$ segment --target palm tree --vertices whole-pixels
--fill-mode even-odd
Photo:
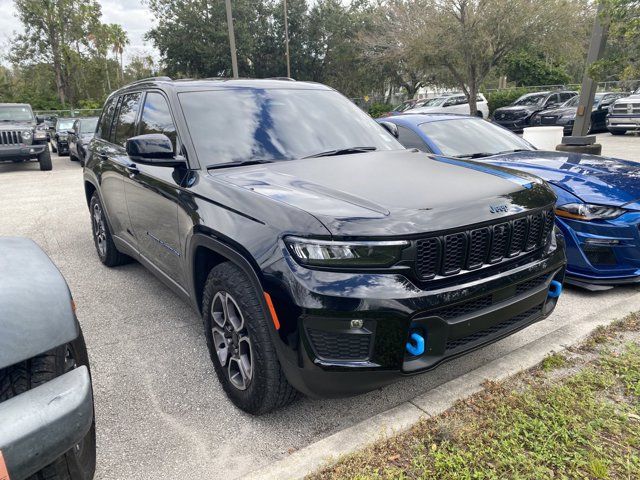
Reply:
[[[116,61],[118,62],[120,67],[119,72],[121,83],[124,83],[123,54],[125,46],[129,44],[128,35],[119,24],[110,24],[109,27],[110,39],[112,50],[116,57]],[[119,55],[119,62],[118,60]]]

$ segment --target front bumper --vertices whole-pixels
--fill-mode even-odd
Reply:
[[[608,129],[640,129],[640,116],[636,115],[627,115],[629,116],[621,115],[608,115],[606,119],[606,125]]]
[[[636,283],[640,281],[640,212],[630,212],[612,220],[586,222],[556,217],[556,223],[565,236],[568,263],[567,270],[567,282],[579,285],[618,285],[628,283]]]
[[[558,236],[560,246],[551,255],[481,278],[470,276],[453,284],[432,288],[427,285],[419,286],[403,275],[385,274],[354,274],[312,271],[293,263],[288,264],[291,274],[286,277],[290,298],[275,285],[267,287],[282,318],[277,342],[280,361],[290,383],[304,394],[315,397],[337,397],[365,392],[407,376],[433,369],[442,363],[498,340],[548,316],[555,307],[557,299],[548,297],[549,286],[552,280],[563,282],[565,259],[562,237]],[[425,339],[425,352],[412,357],[404,348],[413,331],[421,331]]]
[[[81,366],[42,385],[10,399],[0,404],[0,448],[12,480],[26,478],[49,464],[79,443],[89,430],[93,422],[93,401],[90,377],[87,367]]]
[[[21,145],[11,146],[0,146],[0,160],[8,160],[30,158],[35,157],[43,152],[45,148],[49,148],[46,143],[44,144]]]

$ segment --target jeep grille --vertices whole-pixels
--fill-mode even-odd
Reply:
[[[525,254],[545,245],[554,222],[554,215],[551,209],[478,228],[417,240],[416,273],[421,280],[429,280],[437,276],[447,276],[456,274],[464,270],[474,270],[486,265],[496,264]]]
[[[18,145],[23,143],[22,138],[22,133],[18,131],[2,131],[0,134],[0,145]]]

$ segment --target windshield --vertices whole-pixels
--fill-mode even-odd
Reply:
[[[523,106],[533,105],[537,105],[541,103],[545,99],[547,95],[545,92],[540,94],[531,94],[525,95],[517,99],[512,105]]]
[[[61,131],[65,131],[69,130],[73,128],[74,119],[68,119],[60,120],[60,118],[57,122],[56,126],[56,130],[60,132]]]
[[[457,119],[442,120],[420,124],[419,128],[426,133],[429,138],[442,151],[444,156],[460,157],[471,156],[475,154],[486,154],[486,156],[517,150],[532,150],[529,144],[516,135],[485,120],[470,118],[460,118]]]
[[[580,97],[579,95],[573,97],[567,101],[561,106],[563,107],[577,107],[579,103]],[[596,95],[596,98],[594,102],[594,104],[598,102],[598,98]]]
[[[450,97],[436,97],[425,102],[422,106],[440,106]]]
[[[12,106],[4,106],[0,107],[0,121],[7,122],[11,121],[26,122],[30,122],[34,120],[33,114],[29,106],[18,106],[14,105]]]
[[[80,132],[84,134],[89,133],[93,133],[95,132],[98,119],[96,118],[90,118],[86,119],[82,119],[80,122]]]
[[[274,161],[295,159],[314,155],[331,150],[347,149],[357,147],[372,147],[378,150],[403,149],[401,145],[368,115],[337,92],[330,90],[235,88],[226,88],[222,90],[195,91],[178,94],[192,140],[200,158],[208,165],[247,161]]]
[[[405,111],[413,106],[414,106],[415,103],[413,102],[404,102],[400,104],[392,111],[401,112]]]

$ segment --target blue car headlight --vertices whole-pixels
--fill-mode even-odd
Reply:
[[[562,205],[560,206],[556,206],[555,211],[556,215],[560,217],[565,218],[585,221],[600,220],[607,220],[617,218],[626,212],[626,210],[621,208],[609,206],[592,204],[572,203]]]

